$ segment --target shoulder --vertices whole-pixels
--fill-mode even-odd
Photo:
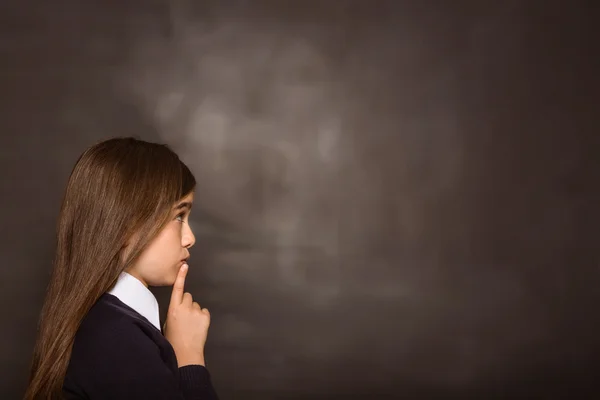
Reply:
[[[93,306],[82,321],[76,333],[72,354],[72,358],[80,360],[99,358],[108,359],[112,356],[119,356],[118,352],[124,349],[134,350],[135,348],[150,349],[159,347],[165,339],[159,331],[142,319],[119,304],[115,297],[105,293]]]
[[[113,299],[104,296],[90,310],[82,322],[76,334],[63,387],[64,392],[96,394],[98,398],[139,398],[135,396],[115,396],[117,392],[122,394],[128,392],[130,386],[137,391],[144,391],[149,382],[156,381],[159,388],[174,381],[177,370],[177,365],[174,350],[159,330],[147,321],[131,312]]]
[[[68,382],[88,383],[102,379],[111,379],[118,375],[124,378],[135,371],[141,376],[145,376],[142,371],[157,368],[166,368],[173,370],[177,368],[175,353],[171,345],[157,329],[147,321],[129,312],[113,299],[102,297],[88,313],[82,322],[76,334],[67,371]]]
[[[130,330],[140,331],[136,326],[136,318],[123,307],[119,305],[117,300],[112,296],[108,294],[103,294],[87,313],[80,325],[77,332],[76,339],[83,340],[90,338],[106,338],[114,335],[117,331]]]

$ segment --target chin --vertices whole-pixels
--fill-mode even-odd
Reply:
[[[176,278],[175,274],[174,276],[169,276],[164,279],[160,286],[173,286],[175,282]]]
[[[166,281],[165,286],[170,286],[174,285],[175,282],[178,274],[178,271],[173,271],[175,272],[171,272],[166,278]]]
[[[173,286],[175,282],[177,274],[169,274],[171,275],[166,275],[160,278],[153,282],[152,282],[151,286],[158,287]]]

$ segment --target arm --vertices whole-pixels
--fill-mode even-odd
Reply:
[[[179,368],[180,380],[180,385],[186,393],[198,391],[203,392],[205,397],[201,399],[212,400],[219,400],[213,386],[207,369],[201,365],[187,365]],[[199,375],[203,377],[199,380],[197,378]],[[199,382],[201,383],[199,388],[198,385]]]
[[[203,365],[189,365],[178,369],[178,375],[174,374],[161,357],[159,347],[139,329],[124,329],[121,324],[118,329],[112,329],[104,335],[101,343],[97,347],[99,353],[93,360],[90,375],[89,394],[91,399],[110,399],[115,400],[141,398],[149,400],[217,400],[208,371]]]

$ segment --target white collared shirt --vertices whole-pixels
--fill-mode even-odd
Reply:
[[[111,294],[115,296],[124,303],[136,311],[150,322],[160,331],[159,305],[154,295],[143,283],[133,276],[126,272],[121,273],[116,283],[107,293]]]

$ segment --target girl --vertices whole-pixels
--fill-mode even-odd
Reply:
[[[204,360],[204,348],[211,316],[183,290],[188,267],[186,261],[195,239],[188,223],[196,182],[189,169],[168,146],[130,138],[114,138],[94,145],[83,153],[75,165],[68,182],[57,227],[57,246],[54,266],[40,318],[26,399],[217,399]],[[148,286],[174,285],[164,327],[160,328],[158,304]]]

